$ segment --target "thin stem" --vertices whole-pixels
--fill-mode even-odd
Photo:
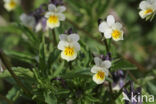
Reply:
[[[57,43],[55,31],[53,28],[52,30],[53,42],[54,46],[57,46]]]
[[[72,70],[72,61],[68,62],[69,66],[69,69]]]
[[[109,47],[106,39],[103,39],[103,41],[105,45],[107,54],[110,53]],[[102,36],[104,36],[103,32],[102,35]],[[105,37],[102,37],[102,39],[103,38]]]
[[[13,102],[4,96],[0,94],[0,98],[7,102],[9,104],[13,104]]]
[[[104,37],[104,35],[105,34],[101,33],[102,37],[102,41],[104,42],[106,49],[106,53],[109,54],[110,52],[109,47],[107,41]],[[112,89],[111,82],[109,82],[109,87],[111,94],[113,92]],[[109,57],[111,58],[111,54]],[[109,70],[110,70],[110,69],[109,68]]]
[[[26,89],[22,83],[15,74],[12,70],[11,67],[11,65],[7,59],[6,56],[2,51],[1,49],[0,51],[0,57],[3,63],[9,72],[15,80],[17,84],[21,87],[26,94],[31,95],[31,93]]]

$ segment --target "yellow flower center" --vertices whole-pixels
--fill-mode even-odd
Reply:
[[[64,51],[64,54],[67,56],[73,56],[75,52],[74,49],[75,48],[67,47],[66,47]]]
[[[11,1],[9,4],[11,8],[14,8],[16,5],[16,3],[12,0]]]
[[[149,13],[152,13],[154,11],[152,9],[148,9],[144,11],[144,13],[145,15]]]
[[[113,30],[112,35],[112,36],[114,39],[118,39],[119,38],[121,34],[119,30]]]
[[[103,80],[105,77],[105,73],[102,71],[98,71],[96,74],[96,78],[99,79]]]
[[[48,19],[48,22],[52,24],[57,24],[59,20],[58,17],[59,16],[52,15],[54,16],[50,16]]]

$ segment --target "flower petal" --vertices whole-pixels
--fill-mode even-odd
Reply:
[[[64,48],[69,45],[69,43],[65,41],[60,41],[58,45],[58,49],[62,50],[66,49]]]
[[[93,81],[97,84],[102,84],[105,80],[105,76],[104,79],[101,79],[97,78],[97,74],[94,74],[93,77]]]
[[[58,6],[57,8],[57,12],[60,13],[65,11],[66,9],[66,7],[64,6]]]
[[[106,61],[103,61],[101,65],[107,69],[109,69],[111,66],[111,62],[108,60],[104,60]]]
[[[59,37],[59,39],[63,41],[67,41],[67,35],[65,34],[61,34]]]
[[[99,70],[103,69],[102,68],[96,65],[94,65],[91,69],[92,74],[93,73],[97,73]]]
[[[61,13],[59,13],[58,16],[60,21],[64,21],[65,19],[65,15]]]
[[[115,24],[111,27],[114,29],[118,29],[119,31],[122,27],[122,24],[118,22],[114,23]]]
[[[109,70],[105,68],[103,68],[104,73],[105,71],[105,76],[108,76],[109,72]]]
[[[115,23],[115,20],[113,16],[112,15],[108,15],[110,16],[107,16],[107,22],[109,26],[110,26]]]
[[[104,34],[104,35],[106,39],[110,39],[111,37],[112,29],[107,29]]]
[[[48,18],[52,15],[54,14],[51,12],[46,12],[45,15],[46,18]]]
[[[56,27],[59,27],[60,26],[60,22],[59,21],[56,23],[49,23],[47,19],[47,26],[52,29]]]
[[[68,56],[64,54],[64,51],[61,52],[61,57],[69,62],[70,61],[74,60],[75,58],[76,60],[77,54],[76,50],[72,56]]]
[[[123,39],[123,31],[119,30],[120,31],[120,35],[119,38],[116,38],[112,37],[114,41],[124,40]]]
[[[142,9],[146,9],[147,7],[148,5],[149,7],[149,2],[145,1],[143,1],[139,4],[139,8]]]
[[[95,64],[98,66],[100,66],[102,62],[102,61],[99,57],[95,57],[94,60]]]
[[[99,27],[99,31],[103,33],[105,32],[105,30],[109,28],[108,24],[105,22],[101,22],[103,23],[100,23]]]
[[[71,34],[68,36],[68,40],[73,42],[77,42],[80,38],[78,34]]]
[[[48,10],[54,12],[56,11],[56,6],[53,4],[49,4],[48,6]]]
[[[76,51],[79,51],[80,49],[80,44],[78,42],[74,42],[72,43]]]

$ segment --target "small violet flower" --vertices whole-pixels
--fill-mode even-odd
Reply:
[[[4,7],[7,11],[11,11],[15,9],[17,6],[19,2],[19,0],[4,0]]]
[[[80,44],[78,43],[79,37],[79,36],[80,35],[73,33],[69,35],[63,34],[61,34],[59,38],[60,38],[60,41],[58,45],[58,49],[61,50],[62,50],[61,55],[62,58],[68,61],[72,61],[72,60],[76,59],[77,55],[77,53],[80,49]]]
[[[103,60],[98,57],[95,57],[94,59],[95,65],[91,68],[91,72],[96,74],[93,75],[93,81],[97,84],[101,84],[105,81],[105,77],[108,76],[109,72],[108,70],[111,66],[111,62],[109,60],[101,61]]]
[[[108,15],[110,16],[107,16],[107,20],[100,23],[99,26],[99,30],[102,34],[103,32],[105,37],[107,39],[113,38],[112,39],[116,41],[123,40],[123,35],[122,24],[118,23],[120,22],[115,22],[115,20],[113,16],[112,15]]]
[[[156,0],[145,0],[147,1],[143,1],[139,4],[139,8],[142,10],[139,12],[140,17],[144,19],[145,17],[148,21],[148,19],[152,19],[154,16],[156,12]]]
[[[63,13],[61,12],[64,12],[66,10],[65,6],[57,6],[57,7],[53,4],[49,4],[48,9],[49,10],[45,15],[45,16],[47,19],[47,26],[52,29],[56,27],[59,27],[60,25],[60,21],[64,21],[65,19],[65,17]]]

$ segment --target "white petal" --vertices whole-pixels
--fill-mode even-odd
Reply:
[[[73,42],[77,42],[80,38],[78,34],[71,34],[68,36],[68,40]]]
[[[53,4],[49,4],[48,6],[48,10],[54,12],[56,11],[56,6]]]
[[[60,13],[65,11],[66,9],[66,7],[64,6],[60,6],[58,7],[57,8],[57,12],[59,12]]]
[[[108,76],[109,72],[109,70],[105,68],[103,68],[104,73],[105,71],[105,76]]]
[[[69,45],[69,43],[65,41],[60,41],[58,45],[58,49],[62,50],[66,49],[64,48]]]
[[[65,34],[61,34],[59,37],[60,40],[67,41],[67,35]]]
[[[102,61],[99,57],[95,57],[94,60],[95,64],[98,66],[100,66],[102,62]]]
[[[110,39],[111,37],[112,29],[107,29],[104,34],[104,35],[106,39]]]
[[[77,52],[75,51],[73,56],[68,56],[64,54],[64,51],[61,52],[61,57],[69,62],[70,61],[74,60],[74,58],[75,60],[77,56]]]
[[[94,74],[93,77],[93,81],[97,84],[101,84],[105,81],[105,77],[104,79],[100,79],[96,77],[96,74]]]
[[[112,15],[108,15],[110,16],[107,16],[107,22],[109,26],[110,26],[115,23],[115,20],[113,16]]]
[[[45,17],[48,18],[55,13],[50,12],[46,12]]]
[[[92,74],[93,73],[96,73],[100,70],[102,70],[102,68],[96,65],[94,65],[91,69]]]
[[[99,31],[104,33],[106,29],[110,28],[109,27],[107,23],[105,22],[101,22],[103,23],[100,23],[99,27]]]
[[[124,40],[123,35],[123,31],[121,31],[121,35],[120,40]]]
[[[80,49],[80,44],[77,42],[73,42],[75,43],[72,43],[76,51],[79,51]]]
[[[112,37],[114,41],[124,40],[123,39],[123,31],[119,30],[121,33],[120,37],[118,38],[117,39]]]
[[[142,9],[146,9],[149,4],[150,3],[146,1],[142,1],[139,5],[139,8]]]
[[[60,21],[64,21],[66,19],[64,14],[60,13],[58,15]]]
[[[111,62],[108,60],[106,60],[102,62],[102,66],[108,69],[109,68],[111,67]]]
[[[118,29],[119,31],[122,27],[122,24],[121,24],[118,22],[117,22],[111,27],[114,29]]]
[[[143,10],[139,12],[140,17],[144,19],[146,16],[144,15],[144,11]]]
[[[47,26],[52,29],[56,27],[59,27],[60,26],[60,22],[58,20],[58,23],[53,24],[55,23],[49,23],[47,19]]]

